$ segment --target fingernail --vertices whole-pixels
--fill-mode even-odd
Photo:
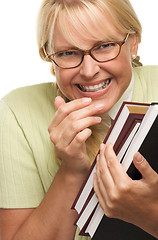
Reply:
[[[143,161],[143,158],[141,154],[139,153],[137,153],[136,156],[136,160],[139,164],[140,163]]]
[[[95,118],[97,122],[101,122],[102,118],[101,120],[101,117],[95,117]]]
[[[89,103],[93,100],[90,98],[82,98],[82,102],[85,103]]]
[[[96,160],[97,162],[99,159],[99,155],[98,153]]]
[[[102,143],[100,146],[100,151],[104,149],[105,145]]]
[[[96,104],[95,107],[96,109],[101,110],[103,109],[104,105],[105,104]]]

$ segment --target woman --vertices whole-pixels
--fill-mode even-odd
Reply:
[[[0,235],[2,239],[32,239],[45,240],[88,239],[88,237],[80,237],[73,224],[78,214],[70,208],[72,203],[86,175],[104,137],[118,109],[123,100],[147,102],[158,101],[157,91],[158,87],[158,67],[145,67],[131,68],[140,64],[136,56],[138,44],[141,40],[141,26],[131,5],[127,0],[74,0],[44,0],[39,14],[38,25],[38,39],[39,51],[42,58],[52,62],[53,71],[56,77],[56,84],[47,83],[16,90],[4,97],[1,102],[1,118],[0,126],[1,138],[0,163],[2,172],[0,178],[1,187],[0,198]],[[145,191],[148,187],[149,197],[146,201],[147,212],[140,210],[138,222],[138,214],[134,215],[129,219],[134,206],[127,213],[126,209],[121,209],[121,214],[111,212],[110,216],[118,217],[126,221],[132,222],[157,238],[158,233],[155,227],[158,217],[156,213],[158,206],[157,185],[158,175],[147,164],[144,158],[141,163],[137,164],[145,179],[138,182],[138,187]],[[100,183],[100,171],[105,154],[107,160],[116,158],[111,146],[101,152],[101,157],[98,163],[97,178]],[[102,198],[104,189],[94,180],[95,191],[106,214],[107,213],[105,205],[106,198]],[[150,224],[143,221],[147,213],[154,209],[156,215],[150,218]],[[144,200],[138,189],[135,193],[135,205]],[[133,187],[134,183],[129,181],[128,177],[123,172],[122,177],[128,180],[126,188]],[[122,173],[121,167],[117,164],[115,170]],[[130,205],[130,193],[125,201]],[[133,161],[139,160],[138,154]],[[121,197],[124,194],[120,190]],[[152,206],[148,203],[154,202]],[[107,179],[102,180],[106,183]],[[116,211],[118,207],[116,203]]]

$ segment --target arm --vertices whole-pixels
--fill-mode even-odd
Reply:
[[[75,226],[73,224],[77,216],[75,211],[71,210],[71,206],[76,194],[82,182],[82,178],[75,178],[64,175],[60,170],[56,175],[54,180],[51,186],[42,202],[38,208],[34,209],[0,209],[0,239],[7,240],[16,239],[42,239],[40,240],[49,239],[73,239],[75,232]]]
[[[49,127],[50,137],[55,145],[58,154],[62,161],[61,166],[54,179],[49,189],[40,205],[35,209],[25,209],[22,213],[22,210],[14,210],[14,218],[12,218],[13,210],[3,210],[3,219],[0,215],[0,233],[3,237],[2,240],[28,240],[32,239],[51,240],[53,239],[68,240],[74,239],[76,228],[73,224],[76,219],[76,211],[71,210],[71,206],[88,170],[90,166],[90,161],[86,152],[85,141],[91,135],[91,131],[88,127],[98,123],[102,120],[93,116],[98,113],[101,109],[93,106],[90,101],[86,102],[81,99],[75,100],[69,103],[65,103],[62,99],[58,97],[55,103],[57,111]],[[10,229],[7,228],[9,221],[10,223]],[[15,228],[12,228],[13,224]]]
[[[158,238],[158,178],[158,174],[152,169],[144,158],[138,153],[135,154],[133,159],[134,163],[137,168],[141,173],[143,177],[141,180],[133,181],[124,171],[115,154],[111,143],[106,146],[102,144],[101,147],[100,156],[97,162],[97,169],[96,174],[94,180],[94,188],[99,201],[101,206],[108,217],[117,218],[133,224],[141,228],[145,231],[154,236]]]

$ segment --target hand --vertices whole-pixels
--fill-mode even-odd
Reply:
[[[66,103],[61,97],[57,97],[55,101],[56,112],[54,117],[49,127],[49,131],[51,140],[54,144],[58,155],[62,162],[62,166],[61,166],[64,170],[74,174],[78,173],[87,172],[91,164],[89,159],[87,155],[85,142],[90,136],[92,132],[89,127],[93,125],[101,122],[101,118],[94,116],[102,110],[103,106],[101,105],[95,105],[92,103],[90,98],[77,99]]]
[[[96,168],[96,174],[94,177],[94,189],[97,197],[101,206],[104,211],[105,215],[112,218],[118,218],[138,226],[154,236],[158,238],[158,174],[151,168],[147,162],[139,152],[134,155],[133,161],[137,169],[141,172],[142,176],[142,180],[132,180],[125,172],[122,166],[119,162],[113,150],[112,144],[105,145],[101,143],[100,151],[100,155],[98,156]]]

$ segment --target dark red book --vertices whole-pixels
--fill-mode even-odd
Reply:
[[[136,124],[141,122],[150,104],[128,102],[124,102],[121,107],[117,114],[115,119],[105,138],[104,143],[112,142],[114,145],[114,149],[117,154],[118,154],[126,142],[129,137],[129,136],[136,125]],[[73,204],[72,209],[76,209],[79,214],[79,217],[76,222],[78,222],[83,213],[85,214],[85,209],[88,205],[94,193],[93,188],[93,174],[95,171],[96,157],[87,176]],[[88,219],[91,214],[92,217],[92,213],[98,202],[92,201],[92,205],[90,209],[89,207],[89,212],[87,212],[87,219]],[[85,219],[84,219],[82,227],[85,228],[85,222],[87,226],[87,220]],[[127,149],[125,148],[124,152]],[[120,161],[122,160],[121,158]]]
[[[94,190],[92,189],[81,211],[76,222],[76,224],[81,230],[80,235],[84,235],[87,236],[87,233],[84,232],[83,229],[87,229],[88,226],[93,215],[95,215],[94,218],[95,218],[99,217],[97,216],[98,214],[102,216],[104,215],[103,211],[100,212],[102,213],[96,213],[96,211],[99,207],[98,203],[98,199],[96,197],[94,193]],[[120,149],[120,151],[118,151],[118,155],[117,156],[119,161],[121,162],[123,158],[135,135],[139,128],[141,121],[139,120],[135,120],[125,136],[125,140],[123,139],[124,144],[121,144]],[[90,217],[86,218],[90,215]],[[95,212],[94,210],[95,207]],[[90,213],[92,212],[93,214]],[[127,136],[128,134],[128,138]]]
[[[134,153],[138,151],[144,156],[154,170],[158,173],[158,153],[157,149],[158,145],[158,104],[151,104],[143,120],[128,149],[123,159],[122,164],[125,170],[130,177],[135,180],[141,179],[141,175],[132,162]],[[157,239],[133,224],[128,223],[118,219],[112,219],[105,216],[101,211],[101,207],[98,205],[93,214],[93,218],[88,224],[88,228],[84,231],[89,233],[93,240],[98,240],[102,239],[115,240],[121,239],[122,240],[126,240],[128,235],[128,240],[152,240]],[[100,211],[100,214],[95,216],[95,213]]]

